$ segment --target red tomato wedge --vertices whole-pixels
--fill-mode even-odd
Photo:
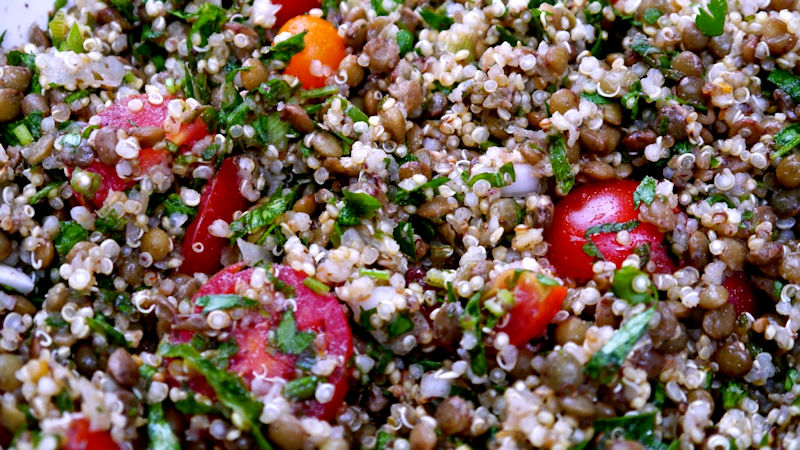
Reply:
[[[119,449],[118,445],[112,438],[108,430],[104,430],[94,431],[90,430],[90,424],[88,419],[83,418],[72,421],[66,435],[66,441],[64,444],[64,450],[114,450]]]
[[[757,300],[755,294],[746,278],[745,274],[741,272],[736,272],[725,279],[723,285],[729,292],[728,302],[734,306],[737,316],[746,312],[755,315],[759,309]]]
[[[508,319],[496,329],[505,332],[509,337],[509,344],[516,346],[521,345],[543,334],[547,326],[560,309],[567,292],[565,287],[557,285],[543,285],[532,271],[511,269],[500,274],[492,283],[489,290],[484,294],[484,298],[495,296],[501,290],[508,290],[513,294],[514,305],[508,314]]]
[[[111,126],[128,130],[133,127],[161,127],[168,114],[167,105],[171,97],[164,98],[162,104],[156,105],[149,102],[147,95],[134,95],[121,100],[111,105],[99,114],[101,127]],[[102,206],[110,191],[123,191],[132,187],[136,184],[135,179],[123,179],[118,176],[115,167],[108,166],[95,159],[85,170],[100,175],[101,183],[91,202],[97,209]],[[168,134],[166,138],[178,146],[183,153],[189,151],[194,143],[207,136],[209,132],[207,125],[199,116],[190,123],[182,125],[176,133]],[[142,175],[147,173],[154,167],[161,164],[169,165],[171,161],[171,155],[169,151],[146,148],[139,151],[139,170],[133,175]],[[130,109],[128,105],[133,100],[141,101],[142,108],[135,112]],[[80,202],[85,203],[85,200],[79,197]]]
[[[208,184],[202,194],[197,215],[187,229],[182,246],[184,261],[180,268],[181,272],[189,275],[199,272],[210,274],[221,268],[220,258],[223,250],[229,243],[229,239],[210,235],[208,228],[216,219],[230,221],[236,211],[246,210],[250,202],[242,196],[239,190],[238,168],[233,158],[227,158],[223,162],[219,171],[216,175]]]
[[[290,19],[295,16],[301,15],[312,9],[321,7],[321,2],[318,0],[277,0],[272,3],[281,7],[276,14],[276,19],[275,26],[280,27],[281,26]]]
[[[327,382],[334,385],[334,395],[329,402],[322,404],[313,399],[300,402],[296,405],[303,414],[326,420],[332,420],[344,400],[348,387],[347,364],[353,352],[351,332],[346,317],[334,295],[316,293],[302,284],[307,275],[282,265],[275,265],[274,269],[276,278],[294,288],[296,308],[294,313],[297,329],[301,331],[310,331],[317,335],[315,343],[322,356],[334,355],[346,363],[337,367],[327,378]],[[231,333],[236,340],[239,350],[230,360],[229,371],[238,374],[249,387],[256,375],[291,380],[296,376],[295,364],[298,356],[280,353],[276,348],[269,347],[268,331],[277,327],[283,315],[281,311],[271,311],[267,316],[258,311],[252,310]],[[213,276],[193,297],[193,301],[205,295],[234,293],[237,283],[249,283],[255,269],[240,263],[225,268]],[[205,394],[212,392],[201,378],[189,383],[190,387]],[[173,334],[176,342],[186,342],[192,337],[190,332],[183,331]]]
[[[583,185],[573,190],[556,205],[553,222],[546,231],[545,238],[550,244],[548,258],[560,275],[574,278],[579,281],[585,281],[593,278],[592,266],[596,259],[588,255],[582,248],[588,242],[584,234],[590,227],[616,223],[619,224],[638,219],[639,210],[634,206],[633,194],[640,183],[632,180],[617,180]],[[599,233],[591,235],[591,239],[606,260],[614,263],[618,266],[638,247],[649,243],[650,251],[650,260],[655,263],[656,271],[660,273],[671,271],[673,266],[662,244],[664,236],[653,224],[642,223],[629,232],[630,242],[624,245],[617,242],[617,233]]]

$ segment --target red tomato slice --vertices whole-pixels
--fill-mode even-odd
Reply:
[[[511,291],[514,298],[514,305],[509,313],[507,321],[501,326],[497,327],[497,331],[504,331],[509,337],[509,344],[516,346],[521,345],[543,334],[547,326],[559,310],[568,290],[562,286],[546,286],[541,284],[534,273],[526,270],[517,270],[511,269],[502,273],[493,282],[485,297],[495,296],[499,290],[504,289]]]
[[[336,298],[329,294],[318,294],[302,284],[307,275],[278,264],[275,268],[277,278],[295,289],[295,318],[298,331],[311,331],[324,338],[323,352],[327,355],[340,356],[346,363],[352,355],[352,335],[346,318]],[[282,316],[281,311],[274,311],[267,317],[253,310],[232,333],[240,350],[230,360],[229,370],[241,376],[249,386],[256,374],[287,379],[294,379],[296,356],[283,354],[274,349],[267,349],[268,333],[271,328],[277,326]],[[300,411],[304,414],[327,420],[334,418],[345,397],[348,387],[347,370],[340,365],[326,380],[335,386],[334,396],[330,402],[321,404],[312,399],[299,403]],[[226,268],[212,277],[193,297],[193,301],[204,295],[234,293],[237,282],[248,283],[254,270],[240,263]],[[210,390],[203,380],[198,380],[189,385],[206,395]],[[180,332],[174,335],[177,342],[187,342],[191,337],[191,332]]]
[[[311,9],[321,7],[321,2],[318,0],[277,0],[272,3],[281,6],[281,7],[276,14],[276,21],[275,26],[280,27],[292,17],[306,13]]]
[[[746,312],[755,315],[758,310],[758,303],[755,295],[749,283],[746,278],[744,273],[740,272],[736,272],[725,279],[723,285],[729,292],[728,302],[734,306],[737,316]]]
[[[72,421],[66,435],[66,441],[64,445],[64,450],[115,450],[120,448],[112,438],[108,430],[91,431],[89,420],[84,418]]]
[[[633,193],[640,183],[632,180],[617,180],[598,183],[586,184],[575,189],[556,205],[553,222],[546,232],[545,238],[550,244],[548,258],[560,275],[571,277],[579,281],[586,281],[593,277],[592,265],[596,261],[581,249],[587,242],[584,234],[588,228],[609,223],[623,223],[638,219],[638,209],[634,206]],[[605,259],[619,266],[633,251],[636,247],[647,243],[650,247],[650,260],[655,263],[657,273],[672,271],[672,264],[662,244],[664,236],[654,225],[644,222],[629,232],[630,242],[626,245],[619,244],[616,239],[616,233],[601,233],[592,235],[591,238]]]
[[[229,243],[227,238],[212,236],[207,229],[215,220],[220,219],[230,221],[236,211],[246,210],[250,202],[242,196],[239,190],[238,169],[233,158],[227,158],[216,175],[208,184],[202,194],[197,215],[187,229],[182,246],[184,261],[180,268],[180,272],[191,275],[198,272],[207,273],[212,273],[221,267],[220,259],[223,249]],[[198,252],[195,247],[202,244],[202,250]]]

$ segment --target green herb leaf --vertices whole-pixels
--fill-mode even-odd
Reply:
[[[414,49],[414,45],[415,38],[412,33],[405,29],[401,29],[396,33],[396,38],[400,52],[401,56]]]
[[[515,174],[515,170],[512,163],[505,163],[496,173],[488,172],[481,173],[471,177],[467,182],[468,187],[472,188],[474,184],[481,180],[485,180],[489,182],[492,187],[501,187],[506,185],[508,181],[514,182],[516,178]]]
[[[631,115],[634,119],[638,117],[639,109],[639,100],[643,95],[640,81],[635,81],[631,86],[628,93],[624,94],[621,99],[621,105],[625,108],[631,111]]]
[[[106,317],[101,313],[97,312],[93,318],[91,317],[86,318],[86,321],[90,329],[106,336],[108,342],[114,345],[122,347],[128,347],[129,345],[123,334],[118,331],[111,325],[107,321]]]
[[[662,442],[653,434],[656,427],[656,412],[654,412],[603,419],[596,419],[593,424],[596,435],[603,435],[601,442],[605,441],[605,438],[611,435],[617,435],[633,441],[643,443],[644,447],[650,450],[667,450],[672,448]]]
[[[340,3],[336,0],[322,0],[321,8],[323,12],[323,15],[326,16],[332,9],[336,9]]]
[[[180,441],[173,431],[171,426],[164,416],[163,408],[161,403],[154,403],[149,405],[147,430],[149,441],[148,446],[148,450],[180,450]]]
[[[74,221],[65,221],[60,223],[60,230],[54,241],[54,245],[59,254],[66,255],[72,248],[77,243],[88,239],[88,232],[80,225]]]
[[[393,231],[393,237],[398,244],[402,252],[409,256],[412,260],[416,260],[416,247],[414,237],[414,230],[413,225],[409,222],[404,222],[400,221]]]
[[[108,4],[115,10],[124,16],[128,20],[132,22],[136,22],[137,18],[134,14],[134,6],[131,0],[109,0]]]
[[[419,12],[425,22],[433,28],[439,31],[443,31],[449,29],[454,24],[454,20],[444,13],[438,12],[428,7],[424,7]]]
[[[389,325],[388,332],[390,338],[394,338],[412,330],[414,327],[413,321],[406,316],[401,314],[396,317]]]
[[[112,235],[123,230],[128,220],[124,217],[118,217],[115,211],[111,210],[106,216],[98,216],[95,221],[95,226],[96,230],[106,235]]]
[[[276,343],[281,353],[298,355],[308,348],[314,338],[314,334],[310,332],[302,332],[298,331],[292,310],[286,310],[276,332]]]
[[[800,102],[800,76],[797,76],[792,73],[782,69],[775,69],[768,75],[768,80],[776,85],[792,97],[795,101]]]
[[[199,34],[201,38],[201,46],[205,46],[208,42],[208,37],[219,30],[221,25],[226,21],[226,11],[213,3],[203,3],[197,11],[189,16],[186,20],[196,19],[191,27],[187,41],[191,40],[191,36],[195,34]]]
[[[317,384],[322,380],[316,376],[306,376],[289,381],[284,385],[283,392],[286,397],[291,400],[298,401],[306,400],[311,398],[314,396]]]
[[[551,163],[558,186],[562,194],[567,194],[573,187],[575,180],[574,174],[566,156],[566,145],[563,135],[554,135],[549,137]]]
[[[557,280],[551,278],[544,275],[540,273],[537,273],[536,276],[539,283],[544,286],[558,286],[560,285]],[[509,286],[509,288],[514,288],[511,286]]]
[[[246,298],[239,295],[231,294],[216,294],[214,295],[204,295],[197,298],[196,305],[203,307],[203,313],[207,313],[216,310],[221,310],[242,307],[254,307],[258,305],[257,301],[252,299]]]
[[[289,193],[284,196],[277,192],[271,197],[269,201],[262,206],[247,212],[231,224],[230,228],[234,235],[231,240],[235,241],[238,238],[254,232],[263,227],[271,225],[278,218],[294,203],[294,199],[297,188],[293,188]]]
[[[794,385],[800,383],[800,372],[797,368],[792,368],[787,371],[786,377],[784,383],[784,388],[787,392],[792,390]]]
[[[305,36],[307,32],[304,31],[290,37],[289,38],[274,45],[270,49],[268,55],[272,58],[280,61],[287,62],[296,54],[304,50],[305,46]]]
[[[611,104],[615,102],[611,99],[606,97],[601,96],[598,92],[591,93],[581,92],[581,97],[591,101],[596,104],[600,105],[607,104]]]
[[[582,246],[582,251],[589,256],[595,258],[604,259],[604,257],[594,242],[590,240]]]
[[[438,177],[429,181],[410,190],[399,188],[394,198],[395,203],[401,206],[410,205],[418,206],[428,199],[426,190],[431,189],[433,195],[438,194],[438,188],[449,181],[451,180],[446,177]]]
[[[310,99],[325,98],[329,97],[338,93],[338,86],[333,85],[307,90],[302,90],[298,93],[301,99]]]
[[[166,217],[176,213],[187,215],[189,222],[196,214],[199,207],[191,207],[184,204],[179,195],[175,193],[170,193],[162,204],[163,209],[163,213]]]
[[[30,114],[21,120],[6,124],[0,124],[0,135],[7,145],[16,145],[25,146],[37,140],[41,137],[41,127],[42,113],[38,111]]]
[[[496,24],[495,28],[501,40],[501,41],[509,43],[514,48],[520,41],[511,31],[504,27]]]
[[[375,446],[373,450],[385,450],[394,438],[391,434],[388,433],[383,430],[379,430],[377,437]]]
[[[656,180],[650,176],[646,176],[641,182],[634,192],[633,195],[633,199],[636,209],[642,202],[650,206],[655,199],[656,191]]]
[[[652,283],[648,274],[640,270],[630,266],[625,266],[615,271],[612,283],[612,289],[615,295],[631,304],[648,303],[658,300],[657,293]],[[646,279],[648,283],[644,292],[640,292],[633,288],[633,284],[635,279]]]
[[[40,190],[29,199],[28,202],[31,205],[35,205],[41,200],[48,196],[49,193],[53,191],[58,189],[62,184],[62,182],[52,182],[47,185]]]
[[[262,102],[264,102],[264,107],[269,110],[275,108],[280,102],[285,101],[293,95],[293,89],[286,82],[281,79],[270,79],[259,86],[258,91],[262,98]]]
[[[162,344],[159,349],[159,354],[165,357],[176,358],[181,358],[192,364],[195,368],[206,380],[215,392],[220,403],[234,411],[239,413],[246,426],[253,435],[257,447],[264,450],[271,450],[272,447],[260,431],[260,423],[258,419],[264,406],[252,397],[239,377],[218,368],[209,361],[205,359],[193,348],[187,344],[180,344],[171,346],[167,344]]]
[[[345,205],[341,210],[337,219],[337,223],[341,226],[345,227],[350,226],[356,226],[361,224],[361,219],[373,217],[375,212],[379,210],[382,206],[380,201],[368,194],[359,192],[354,192],[344,189],[343,192],[345,201]]]
[[[773,157],[783,157],[800,144],[800,123],[792,123],[784,128],[776,134],[774,136],[774,153]]]
[[[723,34],[724,26],[728,9],[728,5],[726,0],[711,0],[708,4],[708,10],[701,8],[699,13],[695,20],[698,29],[704,34],[708,36],[719,36]]]
[[[723,409],[728,410],[737,408],[741,400],[748,397],[748,393],[747,392],[740,383],[733,381],[728,381],[726,385],[722,389],[722,393]]]
[[[57,408],[59,412],[74,412],[74,402],[69,392],[66,388],[62,388],[60,392],[53,397],[53,401]]]
[[[39,70],[35,63],[35,55],[14,50],[7,53],[7,60],[8,64],[19,66],[19,65],[23,65],[29,69],[32,75],[30,85],[30,92],[37,93],[41,93],[42,88],[39,82]]]
[[[649,8],[645,10],[643,18],[645,22],[651,25],[655,24],[658,20],[663,14],[663,12],[656,8]]]
[[[174,403],[177,410],[185,414],[209,414],[219,412],[213,407],[197,401],[194,396],[194,393],[190,392],[189,393],[186,399],[179,400]]]
[[[279,149],[285,149],[288,143],[288,139],[287,135],[290,130],[289,124],[280,119],[280,113],[275,112],[267,115],[261,115],[258,119],[254,121],[252,125],[256,133],[255,137],[258,142],[265,146],[272,145]]]
[[[650,44],[648,40],[645,36],[641,35],[637,35],[633,40],[630,46],[632,50],[641,56],[646,56],[657,53],[661,53],[660,49]]]
[[[607,383],[611,381],[634,346],[649,327],[649,323],[655,313],[655,309],[651,308],[632,317],[620,327],[611,339],[599,350],[594,354],[584,369],[584,373],[601,383]]]
[[[712,205],[722,202],[726,203],[731,209],[736,207],[735,203],[724,194],[717,193],[710,196],[706,198],[706,202]]]
[[[617,233],[624,230],[626,231],[630,231],[634,229],[640,225],[640,221],[636,220],[632,220],[627,222],[621,223],[607,223],[590,227],[585,231],[584,236],[587,238],[592,235],[604,233]]]

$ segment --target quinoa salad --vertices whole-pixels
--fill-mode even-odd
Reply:
[[[33,24],[24,44],[0,47],[0,448],[39,449],[529,449],[800,449],[800,49],[799,0],[56,0],[43,29]],[[0,30],[12,27],[13,13],[0,19]]]

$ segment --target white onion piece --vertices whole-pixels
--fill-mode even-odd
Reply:
[[[503,196],[507,197],[524,196],[537,191],[539,187],[539,178],[534,176],[533,167],[532,165],[525,163],[514,163],[515,177],[515,181],[509,185],[503,187],[501,191]]]
[[[243,261],[244,261],[249,265],[254,265],[259,262],[268,262],[272,261],[272,254],[265,248],[256,244],[251,243],[239,238],[237,241],[237,245],[241,253]]]
[[[34,286],[33,280],[28,275],[17,269],[4,265],[0,265],[0,284],[6,285],[19,292],[25,294],[29,293],[33,290]]]
[[[449,396],[451,382],[450,380],[437,377],[434,373],[427,373],[422,376],[420,384],[420,394],[425,398],[443,398]]]

